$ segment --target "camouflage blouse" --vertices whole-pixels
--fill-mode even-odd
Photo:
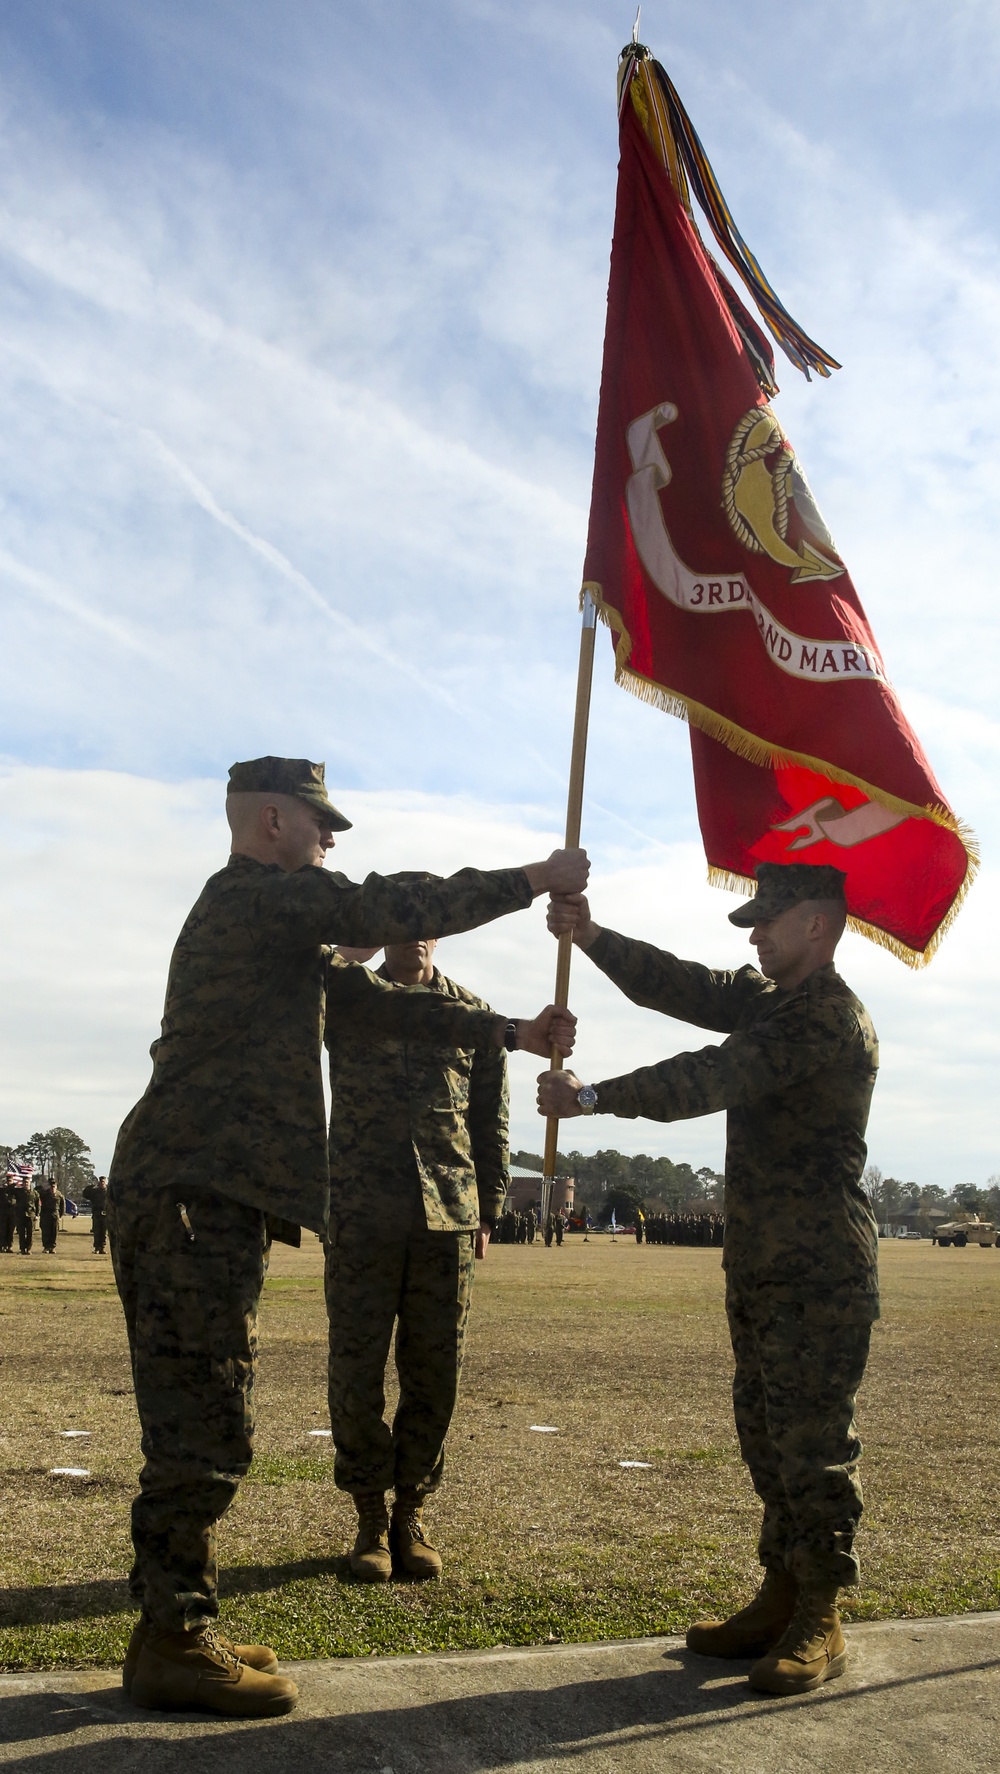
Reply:
[[[328,943],[362,946],[466,930],[528,905],[533,897],[524,870],[462,871],[444,880],[369,876],[360,886],[325,868],[305,867],[292,873],[235,855],[224,869],[210,878],[182,928],[171,959],[161,1035],[152,1045],[153,1073],[146,1091],[120,1129],[109,1180],[111,1189],[206,1186],[289,1222],[322,1231],[327,1223],[329,1186],[326,1119],[321,1070]],[[415,992],[410,1016],[441,1015],[435,995]],[[388,988],[379,997],[392,1003],[392,1011],[369,1011],[399,1020],[396,993]]]
[[[376,1221],[381,1213],[407,1210],[415,1177],[419,1180],[427,1226],[432,1230],[469,1230],[500,1213],[509,1182],[508,1099],[506,1052],[481,1037],[492,1030],[496,1018],[483,1001],[436,970],[427,988],[406,988],[391,982],[383,966],[374,976],[362,967],[342,962],[333,964],[328,982],[328,1045],[332,1100],[330,1138],[331,1206],[365,1207]],[[397,999],[397,1029],[381,1034],[346,1008],[363,1000],[366,981],[387,990]],[[418,995],[436,997],[441,1013],[428,1033],[408,1024],[407,1001]]]
[[[861,1181],[867,1154],[864,1136],[878,1065],[878,1041],[867,1011],[830,964],[816,971],[795,989],[784,991],[749,965],[733,972],[714,971],[604,929],[587,953],[632,1002],[728,1036],[724,1041],[597,1084],[599,1113],[673,1121],[727,1110],[724,1265],[740,1286],[769,1286],[788,1298],[821,1301],[875,1315],[878,1309],[877,1226]]]

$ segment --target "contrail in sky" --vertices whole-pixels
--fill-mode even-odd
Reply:
[[[406,676],[434,695],[454,712],[467,715],[471,713],[446,691],[376,640],[363,628],[330,604],[313,582],[267,539],[259,535],[219,504],[209,489],[191,469],[148,427],[136,425],[135,429],[147,442],[153,451],[181,482],[204,511],[262,558],[301,593],[335,626],[386,665]]]
[[[0,548],[0,573],[13,580],[38,598],[115,641],[119,645],[158,664],[162,664],[162,651],[143,640],[115,620],[95,610],[74,593],[47,575],[19,561],[5,549]]]

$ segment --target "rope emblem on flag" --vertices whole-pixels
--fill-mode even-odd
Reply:
[[[768,554],[773,560],[792,569],[792,584],[838,577],[845,571],[842,561],[827,558],[803,539],[797,549],[788,544],[789,506],[794,505],[803,527],[837,553],[789,439],[769,406],[755,407],[742,417],[735,430],[727,452],[723,484],[723,506],[736,537],[752,552]]]

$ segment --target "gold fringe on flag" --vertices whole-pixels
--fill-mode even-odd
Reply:
[[[966,875],[948,911],[924,951],[916,951],[889,933],[850,915],[848,926],[913,968],[926,967],[955,921],[977,873],[981,861],[977,841],[972,830],[941,804],[918,806],[890,794],[854,774],[808,754],[776,746],[684,694],[643,676],[630,665],[632,641],[619,610],[605,602],[601,585],[588,580],[580,594],[590,593],[598,616],[615,637],[615,681],[643,701],[680,718],[721,743],[737,755],[766,769],[797,763],[835,781],[858,788],[872,801],[900,815],[926,819],[957,835],[967,855]],[[708,865],[709,884],[737,893],[755,891],[755,883],[750,878]]]

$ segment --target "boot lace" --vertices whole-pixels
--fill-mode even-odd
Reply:
[[[801,1655],[823,1637],[822,1620],[825,1604],[825,1598],[818,1597],[806,1590],[800,1590],[792,1617],[780,1643],[782,1655]]]
[[[383,1494],[375,1493],[370,1495],[355,1497],[360,1534],[377,1544],[383,1540],[387,1532],[388,1522]]]
[[[428,1544],[427,1536],[422,1518],[420,1506],[409,1504],[397,1505],[394,1514],[400,1532],[413,1541]]]
[[[230,1641],[217,1629],[207,1625],[200,1634],[205,1648],[220,1659],[228,1667],[239,1669],[243,1665]]]

